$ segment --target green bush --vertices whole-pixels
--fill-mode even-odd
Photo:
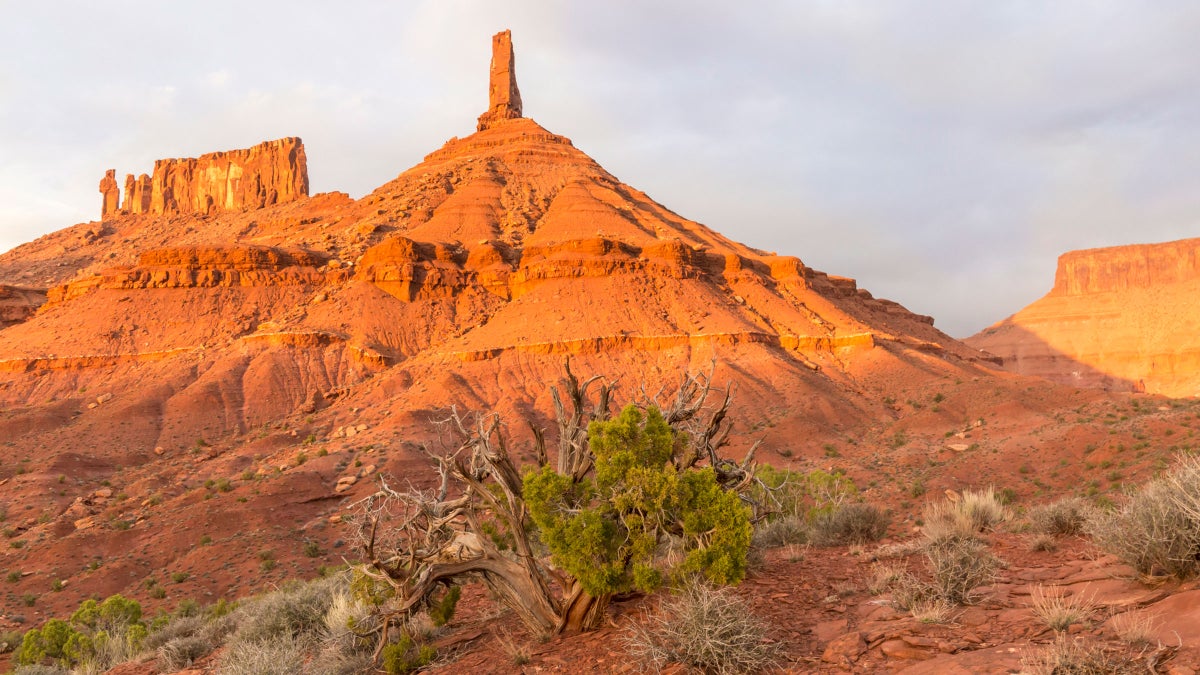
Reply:
[[[675,574],[700,573],[716,584],[736,583],[744,577],[751,535],[750,514],[737,495],[721,488],[712,468],[678,472],[672,460],[682,444],[657,408],[651,407],[644,412],[630,404],[614,420],[592,422],[587,430],[590,449],[595,458],[594,475],[577,483],[548,466],[525,474],[523,494],[533,520],[556,565],[573,576],[588,593],[596,597],[634,590],[651,591],[662,583],[664,571]],[[684,553],[681,561],[670,567],[656,553],[668,533],[681,533]]]
[[[409,634],[404,633],[399,641],[385,646],[381,653],[382,664],[384,671],[390,675],[405,675],[413,672],[431,663],[437,656],[436,650],[432,645],[424,644],[418,645]]]

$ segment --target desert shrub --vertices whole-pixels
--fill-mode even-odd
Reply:
[[[675,574],[703,573],[713,583],[737,583],[744,577],[751,535],[750,514],[736,493],[722,489],[712,468],[678,471],[672,459],[678,451],[677,433],[654,406],[643,411],[631,403],[610,421],[592,421],[588,428],[589,449],[594,457],[594,476],[578,482],[547,465],[525,475],[523,488],[529,514],[557,566],[572,575],[591,596],[604,597],[637,589],[649,592],[663,582],[663,567],[672,561],[657,558],[656,553],[667,532],[678,531],[686,543],[683,558],[664,571]]]
[[[1200,561],[1196,556],[1200,543],[1200,514],[1193,514],[1187,507],[1190,493],[1200,493],[1200,470],[1193,464],[1181,466],[1176,472],[1151,480],[1135,491],[1126,495],[1124,501],[1112,511],[1097,510],[1086,520],[1085,529],[1099,548],[1115,555],[1144,575],[1168,575],[1186,579],[1200,573]]]
[[[1030,541],[1030,550],[1036,552],[1052,552],[1057,550],[1058,545],[1054,537],[1048,534],[1038,534]]]
[[[158,664],[164,672],[173,672],[187,668],[195,661],[209,654],[215,649],[215,645],[200,635],[189,635],[172,639],[160,645],[155,651]]]
[[[1081,595],[1065,595],[1061,592],[1049,591],[1044,587],[1039,586],[1034,588],[1031,594],[1031,610],[1036,617],[1056,632],[1061,632],[1066,630],[1073,624],[1081,623],[1089,618],[1095,608],[1092,602]]]
[[[146,650],[153,651],[170,641],[180,638],[193,636],[200,632],[204,627],[206,623],[205,619],[197,616],[183,617],[173,617],[169,615],[163,615],[152,623],[152,630],[142,645]]]
[[[384,671],[390,675],[405,675],[413,672],[431,663],[437,656],[436,649],[429,644],[420,644],[411,636],[407,633],[403,633],[399,641],[386,645],[381,652],[381,660]]]
[[[461,586],[452,586],[443,597],[431,606],[428,611],[429,617],[435,627],[439,627],[443,626],[450,621],[454,614],[457,603],[461,596]]]
[[[1108,653],[1099,645],[1081,637],[1072,639],[1060,632],[1054,642],[1035,650],[1028,651],[1022,655],[1021,661],[1022,671],[1031,675],[1119,675],[1145,672],[1145,668],[1120,655]]]
[[[755,526],[751,542],[752,549],[767,549],[796,544],[804,544],[808,542],[810,533],[809,525],[803,518],[789,515],[760,522]]]
[[[324,628],[326,615],[336,591],[343,590],[345,580],[337,577],[305,583],[293,582],[286,584],[277,591],[244,602],[231,616],[236,616],[237,629],[232,638],[233,643],[253,643],[271,640],[312,636]]]
[[[925,552],[936,593],[942,599],[955,604],[968,604],[971,599],[971,593],[974,588],[991,583],[1001,562],[987,550],[986,546],[974,539],[957,539],[929,545]]]
[[[278,637],[252,641],[244,640],[235,640],[228,644],[218,661],[216,671],[218,675],[293,675],[304,671],[304,665],[306,658],[305,645],[293,635],[283,635]]]
[[[872,505],[863,503],[847,503],[831,511],[817,514],[812,522],[811,539],[813,544],[819,546],[832,546],[848,544],[860,544],[880,539],[885,534],[888,524],[888,518],[880,509]]]
[[[992,530],[1009,516],[1005,506],[999,502],[993,487],[982,491],[964,490],[957,500],[947,499],[927,505],[923,515],[923,532],[930,541],[936,544],[943,541],[977,538],[980,533]]]
[[[52,618],[40,627],[26,632],[13,657],[13,663],[20,665],[39,665],[49,661],[65,667],[85,666],[90,670],[105,670],[132,657],[139,652],[147,633],[145,625],[140,622],[141,608],[137,602],[114,594],[100,604],[92,598],[81,604],[68,621]]]
[[[812,523],[820,519],[824,525],[844,522],[849,513],[829,519],[834,512],[849,504],[859,494],[853,481],[842,473],[816,470],[806,473],[775,468],[769,465],[761,465],[756,470],[754,482],[746,492],[746,496],[756,507],[756,511],[762,518],[755,524],[751,547],[762,549],[809,543],[812,536]]]
[[[1036,506],[1029,509],[1027,516],[1034,531],[1042,534],[1053,535],[1070,535],[1082,533],[1087,518],[1088,504],[1084,499],[1077,497],[1066,497],[1050,503]]]
[[[767,630],[745,603],[726,589],[718,589],[699,583],[689,583],[679,593],[664,600],[657,611],[643,622],[631,625],[623,639],[630,653],[658,669],[673,661],[706,673],[725,674],[756,672],[768,668],[775,662],[778,652],[774,643],[764,642]]]

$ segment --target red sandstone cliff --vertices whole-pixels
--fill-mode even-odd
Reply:
[[[245,209],[256,209],[308,196],[309,187],[305,151],[300,138],[289,137],[261,143],[246,149],[209,153],[196,158],[156,160],[152,177],[144,174],[137,178],[130,174],[125,179],[125,198],[120,207],[129,213],[176,214],[204,214]],[[121,193],[110,169],[99,186],[103,196],[102,216],[106,217],[117,214]]]
[[[1200,238],[1156,244],[1135,245],[1075,251],[1060,256],[1053,290],[1018,313],[966,340],[969,345],[1002,357],[1005,368],[1021,374],[1037,375],[1058,382],[1122,390],[1142,390],[1174,396],[1200,396]]]

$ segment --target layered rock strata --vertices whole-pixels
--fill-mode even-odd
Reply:
[[[1106,389],[1144,391],[1175,396],[1200,396],[1200,304],[1200,237],[1157,244],[1133,245],[1068,252],[1059,258],[1053,289],[1045,297],[967,340],[968,344],[1001,357],[1005,368],[1018,373],[1040,376],[1058,382]]]
[[[121,207],[129,213],[174,214],[201,214],[262,208],[307,197],[309,188],[305,150],[301,138],[290,137],[261,143],[246,149],[208,153],[196,158],[156,160],[152,177],[144,174],[135,179],[132,174],[126,176],[124,205],[120,204],[120,189],[110,169],[99,186],[103,195],[102,218],[116,215]]]

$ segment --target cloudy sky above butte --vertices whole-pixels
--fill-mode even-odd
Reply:
[[[1188,1],[925,2],[650,2],[631,0],[585,3],[430,0],[423,2],[237,2],[173,3],[0,0],[0,251],[98,214],[98,181],[107,167],[123,174],[149,172],[156,158],[190,156],[295,134],[305,139],[313,192],[339,190],[357,198],[414,164],[450,137],[468,135],[484,108],[491,33],[511,27],[526,115],[570,138],[620,179],[645,191],[670,208],[753,246],[797,256],[819,270],[857,278],[863,288],[930,315],[951,335],[966,336],[1014,312],[1051,288],[1056,256],[1065,250],[1200,236],[1200,4]]]

